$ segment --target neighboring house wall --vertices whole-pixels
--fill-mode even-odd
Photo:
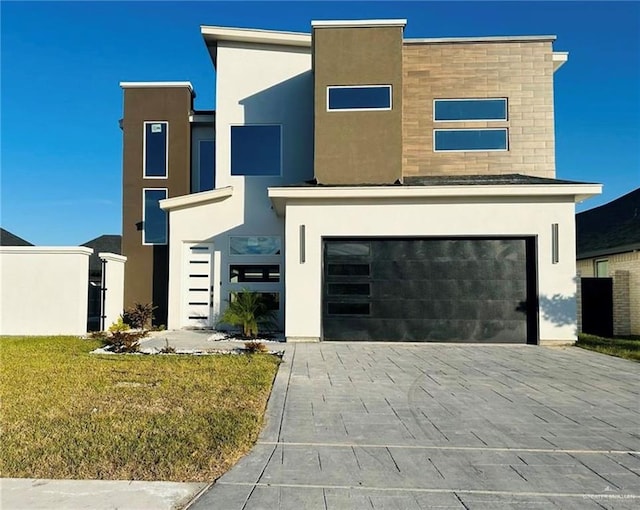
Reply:
[[[573,197],[550,199],[530,197],[518,201],[505,197],[492,196],[470,198],[461,196],[445,198],[427,198],[417,201],[409,198],[380,201],[327,199],[317,203],[301,202],[289,203],[286,208],[287,266],[286,338],[290,340],[322,338],[321,324],[322,302],[322,238],[326,236],[398,236],[417,237],[440,236],[537,236],[537,272],[540,307],[539,320],[539,342],[573,342],[576,338],[576,308],[574,206]],[[551,226],[554,222],[559,224],[559,263],[553,264],[551,259],[552,245]],[[301,261],[299,250],[300,242],[300,225],[305,225],[305,261]]]
[[[104,327],[101,329],[106,330],[112,324],[117,321],[123,311],[124,305],[124,277],[126,257],[111,253],[104,253],[102,252],[97,255],[104,263],[104,271],[103,282],[106,289],[104,303],[104,310],[101,312],[104,317]]]
[[[553,82],[552,40],[502,42],[433,42],[405,41],[403,50],[403,176],[425,175],[502,174],[516,173],[551,178],[555,177]],[[434,152],[434,128],[508,128],[509,151],[447,152]],[[434,122],[434,99],[460,99],[465,98],[508,98],[508,121]]]
[[[640,335],[640,251],[631,252],[578,260],[577,269],[581,277],[595,277],[595,262],[604,259],[608,260],[608,273],[614,280],[614,334],[627,334]],[[616,286],[617,276],[624,276],[620,280]],[[626,281],[625,273],[628,275],[628,285]],[[628,327],[626,318],[628,316]],[[624,331],[628,328],[628,333]],[[628,286],[628,290],[624,288]]]
[[[315,152],[315,177],[320,184],[392,184],[402,178],[402,26],[362,27],[317,27],[313,26],[314,50]],[[392,85],[392,103],[390,109],[375,111],[327,111],[327,87],[347,85]]]
[[[142,87],[122,84],[124,91],[124,116],[122,121],[123,137],[123,204],[122,253],[130,260],[126,267],[124,304],[127,308],[135,303],[152,303],[158,307],[154,314],[156,323],[166,323],[168,275],[168,245],[143,245],[143,188],[166,188],[168,197],[184,195],[190,192],[191,149],[189,116],[192,106],[192,91],[187,85],[158,87],[153,85]],[[143,177],[143,161],[145,121],[168,121],[168,156],[166,177]]]
[[[0,334],[7,335],[82,335],[86,333],[87,318],[88,282],[88,271],[89,257],[93,251],[89,248],[79,247],[8,247],[0,249]]]
[[[192,196],[198,202],[172,208],[170,212],[170,313],[167,324],[170,329],[188,326],[184,312],[188,289],[186,250],[189,243],[213,244],[214,270],[210,284],[213,288],[213,325],[230,292],[248,288],[264,292],[277,292],[280,298],[279,325],[284,326],[284,254],[262,255],[230,255],[229,236],[251,236],[278,237],[284,247],[284,223],[274,212],[267,194],[267,187],[301,182],[313,178],[313,113],[311,61],[310,48],[220,41],[216,51],[216,189],[233,187],[231,196],[215,199],[216,191]],[[282,170],[281,176],[247,176],[231,175],[231,127],[250,124],[275,124],[281,126]],[[230,283],[230,264],[276,264],[280,266],[280,281],[267,283]]]

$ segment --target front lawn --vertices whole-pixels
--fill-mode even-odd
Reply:
[[[6,338],[0,338],[0,384],[1,412],[0,471],[3,477],[192,481],[212,481],[228,469],[249,450],[257,438],[278,362],[276,357],[263,354],[245,355],[195,356],[92,355],[88,353],[100,345],[98,341],[67,337]]]
[[[631,360],[640,361],[640,337],[620,338],[605,338],[593,335],[585,334],[582,333],[578,335],[578,340],[575,346],[609,355],[620,357]]]

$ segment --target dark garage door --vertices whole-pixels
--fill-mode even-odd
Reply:
[[[535,247],[533,238],[419,238],[365,238],[359,239],[324,239],[323,320],[323,339],[328,340],[470,342],[535,343],[537,336],[536,326]]]

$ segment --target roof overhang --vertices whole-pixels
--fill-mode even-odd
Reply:
[[[589,251],[579,252],[577,254],[577,260],[582,260],[586,259],[597,258],[619,254],[625,253],[636,252],[640,251],[640,243],[633,243],[631,244],[623,245],[612,247]]]
[[[553,52],[552,55],[552,59],[554,72],[556,71],[563,65],[568,61],[569,52]]]
[[[191,94],[195,95],[194,91],[193,86],[190,81],[165,81],[161,82],[160,81],[156,82],[120,82],[120,87],[124,89],[131,88],[187,88],[190,90]]]
[[[258,44],[299,47],[311,48],[311,34],[307,33],[267,30],[251,29],[201,25],[200,30],[213,62],[216,66],[217,56],[217,46],[219,42],[224,41]]]
[[[407,23],[407,19],[369,19],[367,20],[315,20],[310,23],[313,29],[321,28],[361,28],[384,27],[405,27]]]
[[[175,210],[193,207],[223,200],[229,197],[233,194],[233,187],[231,186],[222,188],[170,198],[162,200],[159,203],[161,209],[167,211]]]
[[[327,186],[273,187],[268,188],[268,194],[278,215],[284,216],[287,203],[291,201],[298,203],[308,200],[318,201],[327,200],[333,200],[346,201],[363,199],[376,200],[411,200],[422,199],[426,200],[439,199],[489,198],[494,197],[508,198],[525,197],[566,197],[577,203],[601,193],[602,189],[602,184],[546,184],[542,185],[450,185],[428,186],[363,186],[359,187]]]

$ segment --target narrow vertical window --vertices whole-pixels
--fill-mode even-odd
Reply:
[[[215,163],[215,146],[213,140],[199,140],[199,157],[198,161],[199,183],[199,187],[198,191],[205,191],[214,189]]]
[[[168,122],[164,121],[144,121],[143,162],[143,174],[145,178],[166,178],[168,174]]]
[[[143,189],[143,244],[148,245],[167,245],[168,237],[167,213],[160,208],[159,201],[167,198],[167,188],[160,189]]]

